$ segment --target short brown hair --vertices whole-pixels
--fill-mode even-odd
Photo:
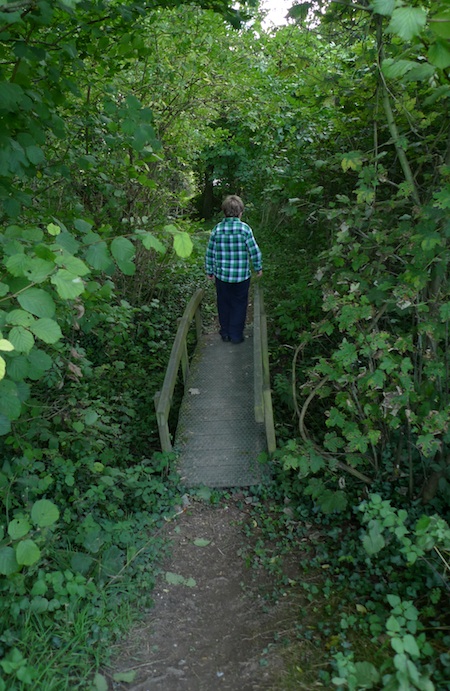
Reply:
[[[222,204],[222,210],[226,217],[239,217],[243,213],[244,209],[244,205],[242,200],[239,196],[233,195],[228,195],[224,200]]]

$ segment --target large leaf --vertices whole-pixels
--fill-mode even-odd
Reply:
[[[28,359],[25,355],[19,355],[14,357],[10,357],[8,361],[7,369],[8,375],[13,381],[20,381],[28,377],[30,371],[30,367]]]
[[[366,549],[367,554],[372,555],[376,554],[383,549],[385,545],[385,541],[382,532],[380,524],[378,521],[372,521],[370,526],[367,532],[363,538],[363,544],[365,551]]]
[[[164,244],[157,238],[149,232],[144,233],[146,234],[140,235],[143,246],[148,250],[153,249],[158,252],[162,254],[166,253],[166,248]]]
[[[34,503],[31,510],[31,519],[36,526],[40,528],[47,527],[55,523],[59,518],[59,511],[57,506],[52,502],[42,498]]]
[[[34,317],[28,312],[23,310],[15,309],[8,313],[5,320],[7,324],[18,326],[29,327],[34,321]]]
[[[132,242],[127,238],[121,236],[114,239],[111,244],[111,252],[120,270],[126,275],[134,275],[136,268],[132,260],[133,260],[135,253],[135,248]]]
[[[11,422],[9,418],[5,415],[2,413],[0,413],[0,436],[3,436],[7,434],[11,431]]]
[[[74,299],[84,292],[84,283],[80,276],[75,275],[65,269],[60,269],[51,277],[51,281],[55,286],[59,295],[63,299]]]
[[[46,371],[51,368],[53,364],[53,360],[48,354],[38,348],[34,348],[29,354],[27,358],[30,366],[29,378],[33,380],[38,380],[44,373]]]
[[[14,347],[12,343],[6,339],[2,338],[0,338],[0,351],[7,352],[9,352],[14,351]]]
[[[55,343],[62,338],[62,334],[61,329],[58,323],[51,319],[43,318],[36,321],[30,328],[34,335],[46,343],[51,344]]]
[[[6,546],[0,548],[0,574],[7,576],[13,574],[19,570],[19,566],[17,562],[15,551],[12,547]]]
[[[34,337],[30,331],[21,326],[14,326],[10,331],[8,337],[17,352],[26,354],[30,352],[34,345]]]
[[[8,525],[8,533],[12,540],[16,540],[20,539],[26,535],[30,531],[31,527],[30,523],[26,517],[19,517],[12,520]]]
[[[135,248],[132,242],[127,238],[120,236],[121,237],[114,238],[111,244],[111,252],[120,270],[126,275],[133,275],[135,272],[135,265],[132,261],[135,255]]]
[[[395,7],[395,0],[373,0],[371,7],[374,13],[385,16],[391,16]]]
[[[8,82],[2,81],[0,84],[1,101],[0,102],[0,110],[12,111],[17,110],[18,105],[20,104],[24,96],[23,89],[17,84],[7,81]]]
[[[438,13],[432,17],[430,19],[429,25],[431,30],[436,34],[442,38],[446,39],[450,39],[450,8],[446,9]]]
[[[19,295],[17,299],[23,309],[38,317],[47,318],[51,318],[55,314],[56,306],[50,294],[44,290],[36,288],[30,288]]]
[[[30,281],[34,283],[40,283],[47,279],[50,273],[54,270],[55,266],[53,262],[48,261],[47,259],[37,258],[31,258],[27,267],[26,268],[25,274]]]
[[[0,413],[10,420],[15,420],[20,416],[21,410],[21,405],[18,388],[16,383],[7,379],[0,380]]]
[[[415,36],[419,35],[426,25],[427,15],[425,9],[408,6],[410,7],[401,7],[394,10],[391,20],[387,28],[388,31],[397,35],[405,41],[409,41]]]
[[[39,560],[41,552],[39,548],[34,541],[30,539],[26,539],[18,543],[16,549],[16,558],[19,565],[31,566]]]
[[[69,252],[64,252],[62,255],[56,258],[55,263],[59,266],[61,266],[71,273],[77,276],[84,276],[90,272],[90,270],[82,260],[78,258],[73,256]]]
[[[111,267],[112,261],[107,245],[103,240],[90,245],[85,256],[87,262],[96,270],[105,271]]]
[[[441,69],[445,69],[450,67],[450,45],[448,41],[438,40],[430,46],[428,53],[428,58],[431,63],[437,67]],[[450,20],[449,22],[449,28],[450,26]]]

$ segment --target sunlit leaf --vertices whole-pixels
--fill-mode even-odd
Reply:
[[[18,543],[16,547],[16,558],[19,565],[31,566],[39,560],[41,553],[39,548],[34,541],[30,539],[26,539]]]
[[[55,313],[56,307],[53,299],[49,293],[44,290],[36,288],[29,288],[18,296],[17,299],[23,309],[38,317],[52,318]]]
[[[407,7],[398,7],[393,11],[390,23],[387,28],[387,31],[395,34],[407,42],[419,34],[426,25],[427,15],[425,9],[409,6]]]
[[[31,518],[34,524],[40,528],[47,527],[55,523],[59,518],[59,508],[52,502],[42,498],[34,503],[31,510]]]

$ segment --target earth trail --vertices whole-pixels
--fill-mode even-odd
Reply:
[[[114,669],[109,670],[110,689],[128,691],[254,691],[261,690],[284,691],[283,673],[284,669],[283,646],[274,640],[288,628],[298,614],[286,600],[269,604],[263,596],[272,585],[260,568],[255,570],[247,566],[241,552],[247,543],[242,528],[243,519],[250,520],[246,514],[246,503],[252,498],[234,494],[230,500],[217,506],[195,501],[166,526],[167,535],[171,542],[171,555],[165,563],[154,592],[154,607],[133,631],[114,656]],[[114,673],[131,671],[135,674],[133,683],[113,682]]]

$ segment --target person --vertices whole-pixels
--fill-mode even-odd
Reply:
[[[225,218],[214,227],[211,233],[207,247],[205,261],[207,277],[211,280],[215,280],[218,313],[220,326],[220,334],[223,341],[238,344],[244,342],[244,328],[246,319],[251,272],[251,265],[258,276],[262,276],[262,255],[254,237],[252,228],[241,220],[244,210],[244,205],[242,199],[235,195],[230,195],[223,200],[222,208]]]

